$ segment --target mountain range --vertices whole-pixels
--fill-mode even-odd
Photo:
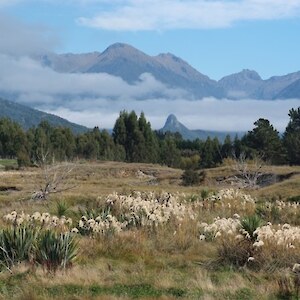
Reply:
[[[0,118],[9,118],[14,121],[21,125],[22,128],[27,129],[38,126],[42,121],[46,121],[53,126],[59,126],[66,127],[71,129],[73,133],[80,133],[87,132],[88,128],[68,121],[62,118],[55,115],[46,113],[17,103],[0,98]]]
[[[224,77],[218,81],[213,80],[198,71],[182,59],[170,53],[162,54],[155,56],[150,56],[135,48],[127,44],[117,43],[108,47],[105,51],[80,54],[62,54],[48,53],[33,57],[44,65],[49,67],[58,72],[67,73],[105,73],[120,77],[127,82],[131,84],[140,80],[140,75],[144,73],[150,73],[157,79],[169,87],[185,90],[196,99],[208,97],[235,99],[259,99],[263,100],[296,98],[300,98],[300,71],[282,76],[274,76],[264,81],[256,71],[245,69],[238,73],[229,75]]]

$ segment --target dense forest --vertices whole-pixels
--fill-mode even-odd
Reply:
[[[179,134],[158,132],[151,129],[151,125],[146,119],[144,114],[137,116],[134,111],[130,112],[122,111],[116,121],[111,135],[105,130],[101,130],[97,127],[83,134],[73,134],[70,129],[63,127],[53,127],[44,121],[34,128],[24,131],[17,123],[5,118],[0,119],[0,158],[17,158],[19,167],[27,166],[36,164],[42,156],[47,153],[49,157],[58,161],[79,159],[155,163],[183,169],[193,169],[210,168],[220,165],[224,159],[234,156],[238,157],[242,153],[249,158],[258,156],[270,164],[278,165],[283,164],[300,165],[300,107],[297,109],[291,109],[288,114],[290,118],[284,133],[280,134],[267,119],[259,119],[254,124],[254,128],[241,138],[236,137],[233,141],[228,135],[222,144],[217,138],[202,140],[184,140]]]

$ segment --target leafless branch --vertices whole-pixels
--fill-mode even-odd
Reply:
[[[51,164],[47,163],[47,155],[42,155],[39,164],[41,172],[40,174],[42,181],[38,189],[33,193],[32,198],[34,200],[46,200],[50,194],[60,193],[72,189],[76,187],[76,185],[71,185],[69,181],[70,175],[73,171],[76,166],[74,163],[65,162],[61,163],[55,163],[54,158]]]
[[[234,156],[234,160],[233,169],[237,174],[234,176],[234,180],[237,185],[242,188],[251,188],[253,189],[258,188],[258,184],[259,178],[263,176],[265,174],[262,170],[264,164],[263,160],[259,157],[255,157],[251,162],[247,159],[245,154],[243,152],[238,158]]]

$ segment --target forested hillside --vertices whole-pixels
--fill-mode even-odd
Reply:
[[[0,118],[7,117],[21,125],[22,128],[27,129],[31,128],[31,127],[39,125],[42,121],[46,121],[53,126],[63,126],[71,129],[75,133],[80,133],[84,132],[88,130],[88,128],[68,121],[60,117],[40,111],[18,103],[0,98]]]

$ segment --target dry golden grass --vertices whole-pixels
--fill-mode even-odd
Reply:
[[[245,269],[235,270],[228,268],[211,268],[211,263],[217,256],[216,244],[199,242],[199,233],[196,222],[211,222],[215,216],[231,217],[235,212],[248,216],[255,212],[251,209],[243,211],[237,205],[229,208],[218,207],[198,210],[201,220],[184,220],[180,223],[173,221],[154,230],[144,228],[125,232],[108,238],[94,238],[86,237],[80,238],[80,255],[76,265],[66,273],[58,273],[54,276],[50,276],[38,268],[33,271],[27,266],[22,266],[13,270],[13,275],[6,272],[0,273],[0,299],[130,299],[127,288],[133,285],[145,285],[145,289],[155,289],[140,298],[147,299],[179,299],[174,296],[177,292],[184,291],[183,299],[269,299],[278,293],[277,274],[250,271]],[[56,202],[62,199],[68,203],[73,219],[79,218],[76,214],[80,206],[96,208],[102,205],[104,197],[113,192],[129,194],[132,190],[143,191],[166,191],[172,193],[184,193],[188,196],[199,195],[204,188],[212,191],[222,189],[225,185],[217,179],[234,175],[230,165],[206,170],[207,177],[203,186],[187,187],[181,186],[182,171],[151,164],[131,164],[112,162],[78,162],[69,182],[76,188],[51,196],[48,201],[42,202],[29,200],[32,193],[42,182],[40,170],[36,168],[19,171],[0,171],[0,186],[16,187],[17,191],[0,192],[0,215],[15,210],[30,213],[35,211],[56,213]],[[279,167],[265,166],[264,172],[278,175],[295,174],[288,179],[264,188],[248,192],[259,198],[276,199],[300,195],[300,167]],[[119,295],[113,294],[114,287],[121,290]],[[164,291],[158,296],[152,296],[155,291]],[[172,294],[169,289],[180,289]],[[93,292],[93,286],[99,292]]]

